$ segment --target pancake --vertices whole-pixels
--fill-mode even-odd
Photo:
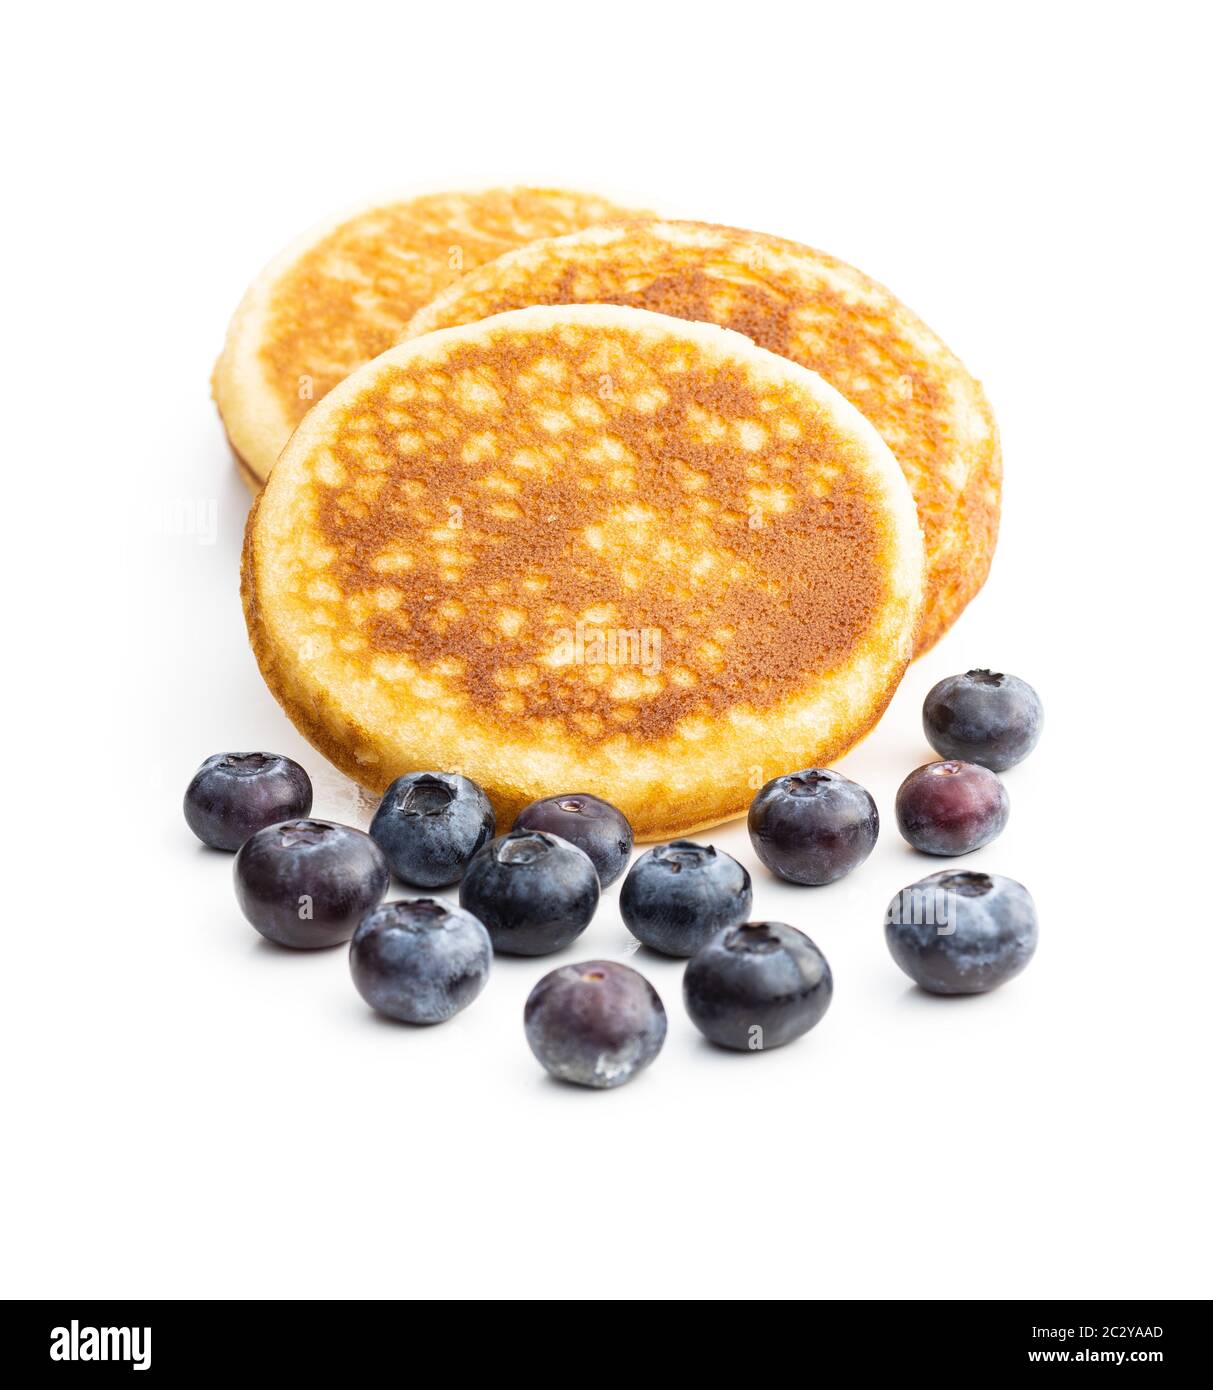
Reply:
[[[417,313],[406,330],[406,338],[528,305],[593,302],[623,304],[736,329],[760,345],[819,372],[873,423],[898,459],[914,493],[925,538],[928,584],[915,655],[923,654],[945,633],[986,580],[996,542],[1000,507],[1001,461],[996,424],[980,386],[936,335],[883,287],[845,263],[796,243],[746,231],[693,223],[653,221],[603,227],[529,245],[473,272]]]
[[[819,376],[718,327],[610,305],[525,309],[415,339],[388,351],[349,377],[309,413],[282,454],[247,523],[242,589],[250,637],[265,680],[303,734],[341,769],[376,793],[409,770],[458,770],[486,789],[502,829],[531,800],[576,789],[618,804],[641,839],[668,838],[738,815],[770,777],[837,758],[877,721],[908,662],[921,605],[922,546],[913,499],[891,453],[868,422]]]
[[[213,393],[243,476],[255,490],[266,477],[287,439],[310,406],[353,370],[395,343],[412,313],[470,269],[532,239],[551,237],[624,215],[623,210],[599,197],[561,190],[520,187],[433,195],[372,206],[324,224],[280,255],[254,282],[235,313],[213,376]]]

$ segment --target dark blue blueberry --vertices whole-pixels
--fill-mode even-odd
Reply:
[[[786,924],[775,922],[753,922],[721,932],[702,948],[687,965],[683,980],[684,999],[689,1015],[701,1032],[715,1044],[738,1050],[759,1051],[789,1043],[813,1028],[825,1014],[833,994],[832,976],[824,955],[806,935]]]
[[[261,934],[280,945],[306,949],[333,946],[349,939],[366,913],[381,901],[391,881],[387,864],[379,847],[364,833],[351,827],[315,819],[298,819],[263,828],[248,839],[237,854],[234,865],[236,893],[243,914]]]
[[[999,773],[1022,761],[1035,748],[1043,726],[1043,708],[1035,690],[1018,677],[981,669],[943,679],[931,689],[923,705],[923,729],[929,743],[943,758],[970,761]]]
[[[542,978],[529,995],[524,1012],[525,1035],[533,1053],[550,1074],[561,1080],[600,1089],[623,1085],[651,1063],[662,1048],[667,1030],[667,1017],[659,995],[643,976],[626,965],[608,961],[589,961],[556,969]]]
[[[625,925],[642,943],[667,955],[690,957],[718,931],[747,921],[752,904],[752,887],[749,872],[728,854],[683,839],[651,850],[639,857],[629,872],[620,893],[620,911]]]
[[[313,791],[309,776],[300,765],[283,756],[259,752],[217,754],[207,758],[190,781],[184,796],[184,816],[191,830],[205,844],[224,851],[236,851],[254,832],[283,820],[307,816],[312,808]]]
[[[824,885],[842,877],[864,862],[874,847],[879,833],[879,817],[874,800],[864,787],[830,770],[808,769],[769,781],[756,796],[749,811],[748,826],[751,841],[761,862],[779,877],[802,885]]]
[[[370,834],[383,851],[394,874],[407,884],[434,888],[458,883],[473,855],[491,839],[495,832],[495,815],[487,797],[477,784],[459,774],[420,772],[398,777],[387,789],[371,823]]]
[[[898,790],[895,807],[900,833],[916,849],[933,855],[952,856],[964,854],[990,843],[1003,831],[1009,816],[1009,797],[997,774],[976,764],[952,761],[930,763],[911,772]]]
[[[895,963],[924,990],[947,995],[980,993],[994,988],[1017,976],[1030,962],[1037,945],[1037,917],[1032,897],[1019,882],[997,875],[972,872],[943,871],[929,876],[902,890],[888,907],[885,926],[886,941]]]
[[[572,844],[546,832],[515,830],[483,847],[473,858],[460,886],[460,904],[485,924],[497,952],[531,956],[544,955],[565,948],[583,932],[594,914],[600,895],[598,876],[588,856]]]
[[[445,1021],[471,1003],[487,984],[493,949],[486,928],[467,911],[429,898],[384,903],[362,919],[350,944],[350,969],[357,990],[371,1007],[391,1018],[415,1024],[431,1024]]]
[[[598,874],[601,888],[605,888],[615,881],[625,869],[633,846],[633,833],[625,815],[614,806],[589,794],[577,793],[546,798],[529,803],[517,816],[513,828],[543,831],[557,835],[580,848],[590,857]]]

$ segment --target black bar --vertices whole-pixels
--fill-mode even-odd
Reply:
[[[452,1345],[450,1329],[438,1327],[429,1308],[384,1302],[87,1301],[12,1301],[2,1305],[4,1370],[14,1386],[45,1379],[80,1383],[100,1376],[157,1377],[163,1382],[213,1373],[300,1372],[310,1376],[380,1371],[398,1381],[411,1379]],[[977,1373],[1002,1369],[1072,1378],[1101,1367],[1121,1373],[1186,1370],[1207,1375],[1208,1301],[965,1302],[942,1300],[917,1302],[825,1302],[803,1316],[762,1303],[734,1302],[730,1321],[754,1376],[765,1380],[775,1367],[769,1357],[785,1356],[792,1327],[816,1344],[811,1364],[827,1351],[830,1363],[845,1372]],[[504,1340],[461,1337],[454,1345],[485,1346],[498,1373],[562,1332],[560,1312],[527,1313]],[[662,1312],[661,1323],[684,1376],[694,1313],[684,1307],[675,1320]],[[575,1343],[588,1336],[599,1349],[605,1326],[592,1331],[600,1315],[571,1307],[567,1335]],[[612,1316],[610,1339],[620,1351],[633,1340],[629,1323],[646,1318],[639,1310],[625,1319]],[[640,1377],[652,1380],[653,1362],[625,1357]],[[470,1368],[460,1356],[451,1372],[466,1375]],[[710,1345],[732,1340],[722,1326]],[[96,1350],[125,1359],[86,1359]],[[133,1364],[139,1356],[149,1363],[141,1372]]]

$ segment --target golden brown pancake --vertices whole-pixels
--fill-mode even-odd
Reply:
[[[247,525],[242,588],[251,640],[266,681],[302,732],[341,769],[375,792],[408,770],[459,770],[486,788],[504,828],[529,800],[575,789],[619,804],[642,839],[674,836],[737,815],[771,776],[836,759],[875,723],[905,669],[920,611],[923,549],[912,497],[894,458],[869,422],[816,374],[714,326],[611,305],[526,309],[405,342],[353,373],[308,414],[279,459]]]
[[[1001,461],[996,425],[980,386],[934,333],[883,287],[845,263],[796,243],[756,233],[695,223],[650,221],[598,228],[529,245],[474,271],[416,314],[406,330],[406,338],[528,305],[595,302],[627,305],[733,328],[762,346],[819,372],[874,424],[899,461],[914,493],[925,537],[928,587],[915,655],[921,655],[943,635],[986,580],[996,542],[1000,507]]]
[[[252,285],[235,314],[213,377],[214,395],[243,475],[255,488],[266,478],[288,437],[310,406],[353,370],[395,343],[411,314],[469,270],[532,239],[550,237],[624,215],[624,210],[598,197],[562,190],[520,187],[433,195],[373,206],[323,225],[279,256]]]

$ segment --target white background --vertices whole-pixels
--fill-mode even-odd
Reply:
[[[1209,1222],[1208,603],[1209,397],[1208,40],[1195,5],[528,5],[366,6],[29,7],[7,21],[4,298],[6,662],[6,889],[0,965],[4,1130],[0,1293],[47,1296],[1209,1296]],[[381,192],[528,181],[562,183],[807,241],[863,267],[921,312],[985,382],[1002,427],[1007,484],[1001,544],[989,584],[950,636],[909,674],[879,730],[841,766],[878,797],[885,834],[867,866],[829,890],[781,889],[756,865],[741,826],[711,836],[755,871],[755,913],[803,926],[830,957],[837,984],[831,1013],[808,1039],[766,1055],[723,1055],[702,1042],[682,1010],[678,963],[637,956],[670,1011],[665,1053],[639,1081],[614,1093],[584,1092],[548,1081],[524,1046],[520,1008],[546,963],[500,960],[482,1000],[450,1024],[422,1032],[375,1021],[349,984],[344,951],[292,955],[265,947],[235,909],[229,859],[194,844],[180,817],[180,795],[197,762],[215,750],[264,747],[298,756],[317,778],[317,814],[358,817],[349,789],[298,738],[263,687],[244,640],[236,560],[246,501],[208,396],[208,374],[237,298],[264,260],[316,219]],[[886,956],[881,914],[897,888],[939,867],[900,843],[890,813],[897,783],[931,755],[918,726],[922,697],[936,679],[978,664],[1011,670],[1039,687],[1048,715],[1036,756],[1007,775],[1013,815],[1004,837],[965,863],[1020,878],[1039,902],[1042,945],[1029,971],[1001,993],[954,1002],[918,995]],[[574,955],[627,956],[614,887]],[[173,532],[174,507],[215,500],[215,544]]]

